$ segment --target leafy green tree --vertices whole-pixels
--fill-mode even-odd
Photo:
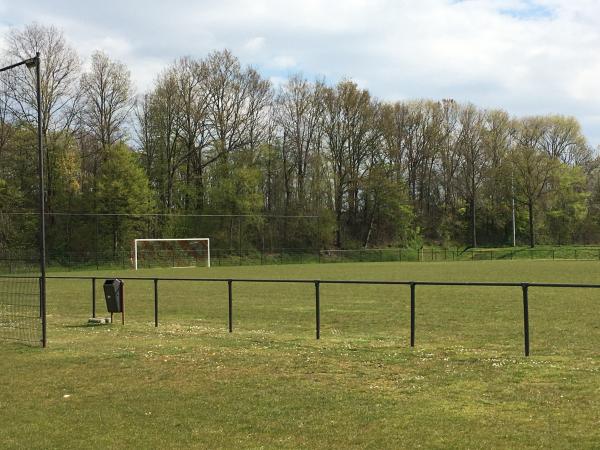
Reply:
[[[390,176],[390,168],[379,164],[371,168],[364,182],[363,198],[365,213],[365,220],[363,244],[365,248],[374,243],[380,245],[388,243],[407,244],[411,238],[411,231],[414,227],[414,217],[413,208],[408,195],[405,183]]]
[[[3,211],[10,211],[18,205],[22,199],[22,194],[16,186],[10,184],[4,179],[0,178],[0,250],[6,249],[17,240],[19,231],[13,222],[14,218],[9,215],[3,214]]]
[[[118,214],[128,214],[132,215],[149,213],[153,211],[154,205],[152,193],[150,189],[148,179],[140,165],[136,154],[124,144],[119,143],[107,149],[108,156],[101,166],[99,175],[97,196],[98,200],[97,213],[114,214],[111,218],[112,251],[114,255],[119,247],[125,248],[125,243],[134,238],[136,233],[143,232],[142,227],[143,222],[135,223],[129,220],[125,220]]]
[[[248,160],[243,161],[245,155],[239,154],[212,167],[210,174],[211,188],[209,195],[211,209],[219,214],[242,215],[260,215],[263,209],[263,196],[261,191],[262,177],[259,169],[250,164]],[[230,249],[238,247],[242,239],[241,221],[233,217],[221,219],[219,229],[214,234],[220,242],[227,242]],[[248,219],[243,222],[247,225],[252,223],[252,219]],[[236,236],[236,225],[239,230]]]
[[[534,226],[536,209],[538,203],[547,192],[558,167],[558,160],[543,151],[541,144],[544,138],[545,124],[543,117],[531,117],[521,121],[517,133],[517,142],[511,153],[511,163],[513,168],[516,199],[527,206],[528,214],[530,247],[535,247],[535,230]]]
[[[587,201],[589,194],[586,190],[586,177],[580,167],[572,167],[562,164],[557,171],[556,177],[553,183],[553,189],[547,210],[546,209],[547,224],[552,241],[561,244],[572,242],[577,228],[582,224],[588,214]]]

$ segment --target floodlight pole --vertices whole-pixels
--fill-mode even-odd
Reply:
[[[46,265],[45,218],[45,202],[43,144],[42,135],[41,83],[40,68],[40,53],[36,51],[36,56],[8,66],[0,68],[0,73],[24,65],[29,69],[35,68],[36,86],[37,126],[38,162],[39,190],[39,213],[40,217],[39,224],[39,230],[40,236],[39,240],[40,254],[40,310],[42,321],[42,346],[46,347],[47,342],[46,329]]]
[[[40,229],[40,260],[41,282],[42,327],[42,346],[46,347],[47,342],[46,329],[46,257],[45,224],[45,198],[44,175],[43,141],[42,136],[42,116],[41,93],[40,53],[36,51],[35,61],[36,83],[37,119],[38,158],[39,186]]]

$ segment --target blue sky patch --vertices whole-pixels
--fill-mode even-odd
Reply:
[[[547,19],[552,18],[554,14],[553,10],[549,7],[530,0],[526,0],[521,2],[520,6],[515,8],[500,8],[499,11],[501,14],[524,20]]]

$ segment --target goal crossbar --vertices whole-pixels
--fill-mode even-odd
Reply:
[[[206,243],[207,257],[207,267],[210,267],[210,238],[142,238],[140,239],[135,239],[134,242],[134,256],[133,254],[134,269],[138,271],[138,244],[145,242],[182,242],[187,241],[204,242]]]

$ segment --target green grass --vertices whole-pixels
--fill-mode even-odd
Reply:
[[[600,440],[600,290],[530,289],[531,358],[523,358],[521,293],[519,288],[417,287],[417,348],[409,348],[409,288],[404,286],[321,286],[322,340],[314,340],[314,289],[313,285],[234,284],[234,334],[227,333],[227,284],[160,282],[160,327],[153,328],[153,283],[129,280],[126,284],[127,325],[85,326],[90,313],[90,282],[49,280],[49,346],[46,350],[0,342],[0,433],[3,448],[414,448],[599,448]],[[600,283],[600,263],[591,261],[483,261],[448,263],[369,263],[235,267],[138,271],[139,276],[359,279],[539,281]],[[80,272],[102,276],[133,275],[130,271]],[[98,283],[98,311],[105,306]]]

